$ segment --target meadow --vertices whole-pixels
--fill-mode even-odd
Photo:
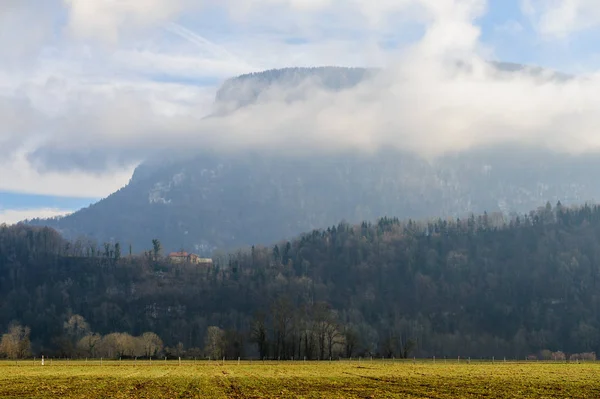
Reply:
[[[432,362],[350,361],[314,363],[310,362],[213,362],[133,361],[80,361],[47,361],[43,367],[39,361],[0,362],[0,398],[269,398],[600,398],[600,363],[524,363]]]

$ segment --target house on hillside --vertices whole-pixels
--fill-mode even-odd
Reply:
[[[182,251],[180,252],[176,252],[170,253],[168,257],[171,262],[176,263],[187,263],[211,266],[213,262],[211,258],[201,258],[199,255]]]
[[[174,263],[184,263],[189,261],[189,254],[186,252],[181,251],[183,252],[173,252],[168,255],[169,260]]]

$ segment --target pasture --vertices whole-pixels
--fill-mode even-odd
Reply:
[[[45,366],[31,360],[15,362],[8,361],[0,362],[0,398],[252,398],[600,398],[600,363],[502,363],[432,362],[352,361],[330,362],[228,362],[188,361],[184,362],[144,361],[91,361],[47,361]]]

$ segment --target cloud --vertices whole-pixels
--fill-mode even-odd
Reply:
[[[532,70],[501,72],[485,61],[493,51],[482,44],[478,20],[486,11],[485,0],[324,0],[320,1],[280,0],[245,1],[125,0],[96,1],[70,0],[66,4],[67,30],[73,38],[44,44],[33,64],[21,71],[0,67],[0,165],[0,190],[89,197],[104,196],[125,184],[137,162],[160,151],[239,151],[251,149],[307,153],[356,149],[370,151],[390,146],[432,157],[451,152],[509,143],[537,146],[574,153],[600,150],[600,139],[597,133],[600,76],[592,74],[564,81]],[[334,93],[309,80],[294,88],[276,85],[266,90],[258,103],[225,116],[203,119],[212,110],[216,82],[243,73],[284,66],[311,66],[326,64],[385,66],[382,74],[354,88]],[[588,26],[578,21],[584,2],[580,0],[574,10],[557,1],[554,9],[534,0],[524,4],[542,32],[573,32],[575,26]],[[184,28],[176,17],[188,12],[215,29],[225,26],[236,34],[207,38],[196,33],[192,22]],[[414,29],[415,20],[422,31],[413,42],[385,51],[377,43],[392,33]],[[546,23],[561,9],[568,23]],[[65,26],[50,28],[50,32],[63,36]],[[300,44],[289,45],[288,38],[301,37]],[[97,41],[111,43],[107,48]]]
[[[69,16],[68,29],[74,36],[83,39],[94,39],[113,44],[117,43],[123,35],[127,36],[141,29],[147,29],[175,19],[184,12],[188,13],[208,9],[219,9],[238,22],[251,23],[263,23],[268,21],[270,27],[277,24],[273,17],[296,15],[293,19],[297,24],[309,24],[311,19],[305,19],[304,14],[311,14],[327,10],[335,10],[339,14],[359,13],[373,21],[379,21],[386,12],[403,8],[408,4],[413,4],[415,0],[382,0],[374,4],[363,0],[346,1],[332,0],[260,0],[256,1],[244,0],[117,0],[98,1],[78,0],[63,0],[67,7]]]
[[[388,29],[396,29],[399,21],[410,19],[424,20],[432,18],[432,14],[439,14],[460,9],[467,10],[480,9],[485,4],[485,0],[462,0],[457,8],[454,0],[380,0],[376,2],[368,0],[113,0],[99,1],[77,0],[63,0],[68,12],[68,30],[76,37],[82,39],[92,39],[115,44],[122,38],[140,30],[147,29],[176,20],[181,14],[194,15],[201,19],[203,14],[218,16],[220,24],[229,26],[232,21],[239,26],[274,31],[291,31],[317,34],[325,30],[330,34],[335,34],[335,29],[372,30],[382,31]]]
[[[27,219],[42,218],[49,218],[67,215],[73,212],[72,210],[67,210],[48,208],[35,208],[31,209],[0,209],[0,224],[5,224],[9,225],[17,223]]]
[[[107,82],[94,85],[85,85],[83,89],[76,87],[68,95],[63,106],[65,111],[52,118],[48,118],[52,131],[51,135],[39,135],[35,145],[23,148],[27,161],[39,170],[54,171],[82,170],[99,173],[105,170],[128,167],[141,161],[150,154],[161,149],[166,149],[170,146],[186,145],[184,137],[177,137],[181,130],[181,126],[185,124],[188,140],[193,141],[194,128],[202,118],[211,112],[213,99],[213,89],[175,83],[157,83]]]
[[[386,71],[377,79],[341,93],[331,93],[313,87],[303,88],[306,101],[300,100],[290,105],[283,101],[283,96],[290,97],[289,91],[279,92],[275,87],[265,94],[263,102],[237,111],[232,115],[203,122],[200,126],[206,141],[222,150],[253,148],[286,148],[286,152],[301,151],[308,152],[353,149],[372,151],[389,146],[414,151],[428,157],[434,157],[450,151],[462,151],[502,144],[529,145],[564,152],[577,153],[600,150],[600,136],[597,132],[600,81],[594,76],[563,81],[549,76],[536,76],[536,71],[500,72],[481,59],[474,56],[467,67],[458,67],[454,64],[422,56],[415,52],[399,65]],[[212,136],[209,132],[219,132],[219,136]]]
[[[199,2],[192,0],[114,0],[100,1],[78,0],[63,0],[68,9],[69,21],[68,27],[69,31],[79,38],[88,39],[98,39],[115,45],[122,34],[141,29],[152,27],[159,23],[171,20],[185,10],[190,8]]]
[[[586,30],[596,28],[600,25],[600,9],[596,0],[522,0],[522,8],[525,13],[530,16],[539,32],[549,37],[567,39],[570,35]]]
[[[78,168],[71,168],[67,171],[59,171],[37,170],[26,158],[26,154],[18,153],[6,158],[0,159],[0,191],[81,198],[98,198],[106,196],[127,184],[133,172],[134,165],[122,168],[108,168],[100,172],[93,172],[82,170]]]
[[[31,0],[3,0],[0,4],[0,44],[2,48],[0,55],[0,61],[3,65],[3,69],[29,68],[31,63],[35,58],[41,46],[50,42],[53,38],[53,19],[56,15],[55,7],[57,0],[49,0],[42,2]]]
[[[429,157],[445,153],[504,143],[523,143],[574,152],[598,148],[596,107],[598,79],[593,76],[563,81],[537,75],[531,71],[504,73],[492,68],[484,59],[485,51],[480,42],[480,29],[475,23],[485,10],[484,1],[432,0],[406,1],[369,6],[366,2],[353,2],[356,9],[378,12],[417,5],[425,25],[425,33],[419,41],[403,51],[379,78],[342,93],[330,93],[309,82],[303,86],[303,100],[286,103],[289,88],[273,87],[264,96],[266,100],[228,116],[203,120],[197,96],[192,95],[182,102],[168,96],[169,91],[152,97],[148,92],[114,88],[106,98],[103,94],[87,95],[89,105],[83,113],[75,106],[60,121],[62,132],[50,136],[38,151],[32,153],[32,160],[51,165],[53,159],[77,160],[82,153],[89,162],[103,158],[125,163],[157,149],[198,148],[215,148],[219,150],[254,148],[278,148],[293,143],[297,151],[317,149],[333,150],[355,148],[370,150],[390,146],[418,152]],[[77,126],[88,125],[86,137],[72,141]],[[307,8],[310,12],[332,6],[336,2],[318,2]],[[89,169],[91,165],[75,162],[71,165]],[[283,2],[287,7],[301,7],[298,3]],[[456,66],[459,60],[469,68]]]

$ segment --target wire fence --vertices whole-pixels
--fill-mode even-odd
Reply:
[[[449,365],[453,364],[470,365],[537,364],[595,364],[599,361],[582,359],[574,360],[563,359],[551,360],[503,358],[499,359],[493,358],[422,358],[402,359],[369,357],[343,358],[339,357],[324,360],[304,359],[274,359],[240,358],[235,359],[229,358],[214,359],[208,358],[197,358],[193,359],[185,358],[122,358],[118,359],[90,358],[39,358],[35,357],[27,359],[0,360],[0,365],[11,366],[75,366],[79,367],[86,366],[105,366],[109,367],[130,366],[217,366],[285,365],[326,364],[330,363],[387,365]]]

